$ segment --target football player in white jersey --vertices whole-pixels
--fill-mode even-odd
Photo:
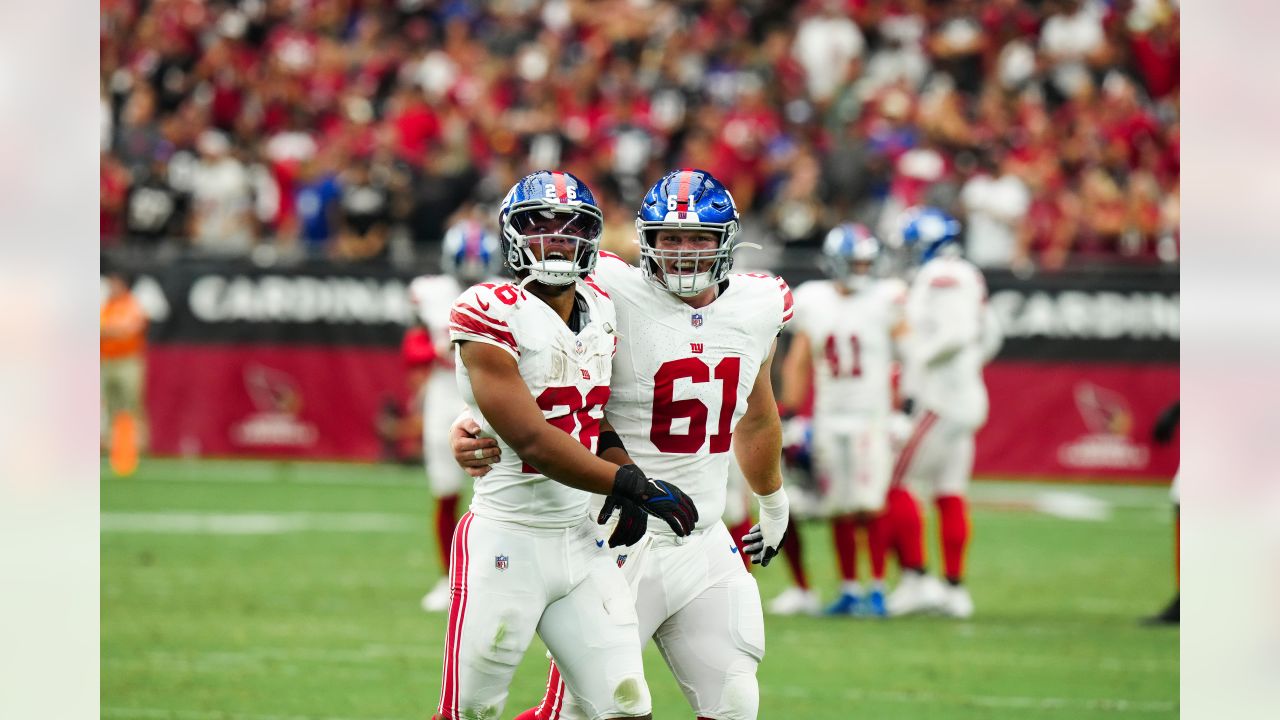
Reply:
[[[423,455],[431,493],[436,502],[434,525],[444,575],[422,599],[423,610],[441,613],[449,608],[450,586],[448,576],[451,541],[458,519],[459,494],[466,475],[454,462],[447,442],[451,424],[464,407],[456,381],[452,345],[449,335],[449,319],[453,303],[464,289],[483,280],[494,279],[501,262],[498,237],[482,219],[476,210],[448,228],[443,240],[441,262],[442,274],[416,277],[409,285],[409,292],[415,309],[436,347],[436,360],[432,363],[423,394]]]
[[[719,720],[755,720],[760,698],[755,671],[764,653],[763,615],[756,581],[739,560],[738,547],[720,519],[725,507],[730,449],[759,505],[760,521],[744,539],[753,563],[767,565],[776,554],[787,526],[788,504],[780,473],[781,431],[769,372],[776,337],[792,316],[792,295],[784,280],[761,274],[730,274],[738,229],[738,210],[725,186],[703,170],[676,170],[663,177],[647,194],[638,213],[637,226],[643,266],[639,270],[604,252],[593,278],[616,304],[620,339],[606,417],[613,429],[607,459],[630,458],[658,476],[678,476],[702,513],[697,529],[688,539],[677,538],[660,523],[638,524],[627,508],[608,541],[631,583],[643,641],[653,638],[697,716]],[[573,692],[566,691],[553,666],[543,704],[519,716],[517,720],[586,717]],[[464,425],[456,425],[452,443],[458,460],[476,474],[489,460],[484,442],[466,439]]]
[[[462,396],[482,435],[496,439],[504,456],[477,482],[469,511],[461,518],[452,544],[451,595],[438,719],[495,718],[502,715],[511,679],[536,631],[555,655],[564,679],[589,718],[651,717],[651,703],[644,677],[635,607],[621,569],[596,546],[597,525],[588,515],[591,492],[607,495],[630,513],[652,513],[668,523],[671,537],[688,537],[699,518],[693,502],[674,485],[647,478],[634,464],[620,466],[596,456],[617,341],[615,309],[608,296],[584,280],[596,262],[603,218],[587,186],[567,172],[538,171],[520,180],[505,197],[500,214],[503,256],[520,283],[484,283],[468,289],[452,305],[449,329],[457,350],[457,379]]]
[[[963,562],[971,528],[966,498],[974,457],[974,435],[986,421],[989,403],[981,368],[998,350],[1001,340],[998,326],[986,306],[987,292],[981,270],[961,257],[957,243],[961,223],[939,209],[925,207],[906,210],[901,221],[901,245],[914,265],[919,266],[912,280],[906,307],[909,331],[902,381],[902,394],[912,401],[913,430],[897,459],[891,482],[912,504],[895,508],[893,522],[901,542],[909,548],[921,536],[919,510],[905,489],[911,486],[932,495],[939,514],[939,530],[946,587],[924,573],[922,551],[917,562],[910,551],[900,557],[904,572],[900,583],[888,600],[890,614],[898,614],[935,609],[950,617],[970,618],[975,608],[963,581]]]
[[[815,470],[828,483],[823,509],[831,518],[842,584],[839,596],[826,609],[826,615],[885,615],[884,573],[889,531],[884,511],[891,467],[888,425],[891,412],[891,368],[894,358],[894,337],[902,330],[906,288],[899,279],[878,277],[882,246],[864,225],[849,223],[832,228],[823,245],[823,261],[830,279],[809,281],[797,288],[792,341],[783,364],[783,407],[795,411],[803,407],[813,380],[813,459]],[[813,611],[816,601],[810,592],[794,586],[773,601],[770,610],[782,614]],[[865,527],[873,582],[865,595],[857,577],[857,528]]]

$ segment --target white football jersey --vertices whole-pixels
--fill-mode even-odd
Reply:
[[[906,285],[897,279],[877,280],[867,289],[845,293],[832,280],[815,280],[804,283],[795,290],[795,320],[789,329],[806,334],[813,360],[815,416],[854,415],[882,418],[889,416],[892,404],[891,373],[894,351],[892,333],[905,314]]]
[[[419,317],[427,328],[437,352],[437,361],[433,365],[427,381],[426,404],[441,408],[451,408],[454,415],[462,411],[463,405],[453,367],[453,349],[450,337],[449,320],[455,301],[464,290],[452,275],[443,274],[417,277],[410,283],[409,290]]]
[[[784,280],[766,274],[733,274],[726,289],[712,304],[696,309],[647,280],[641,271],[611,253],[601,252],[594,279],[613,300],[617,313],[620,342],[613,368],[612,395],[605,414],[636,463],[648,476],[673,482],[691,497],[699,510],[698,529],[715,525],[724,513],[733,429],[746,411],[748,397],[775,338],[793,315],[793,297]],[[650,532],[672,534],[662,521],[650,520]]]
[[[958,256],[943,256],[924,263],[912,283],[907,300],[907,319],[910,329],[903,380],[905,394],[914,398],[921,407],[949,420],[976,429],[985,423],[988,410],[988,398],[982,373],[983,365],[991,352],[984,330],[987,294],[985,280],[977,267]]]
[[[552,308],[538,298],[510,283],[486,283],[469,288],[454,303],[449,326],[452,342],[477,341],[501,348],[517,360],[520,374],[548,422],[579,440],[590,451],[595,454],[605,405],[609,400],[612,359],[617,346],[615,306],[603,293],[580,286],[576,295],[585,302],[588,317],[581,332],[575,334]],[[586,516],[591,494],[551,480],[520,459],[509,445],[496,434],[477,406],[466,367],[457,361],[457,383],[463,399],[481,429],[480,436],[496,437],[501,453],[500,461],[475,482],[471,511],[478,516],[538,527],[569,527],[579,525]]]

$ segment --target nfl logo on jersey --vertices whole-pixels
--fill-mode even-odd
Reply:
[[[505,571],[509,565],[509,557],[505,555],[499,555],[495,557],[495,568],[500,571]]]
[[[702,313],[695,313],[691,315],[691,323],[692,327],[697,328],[702,327],[704,320]]]
[[[616,561],[617,566],[620,568],[623,566],[627,559],[628,555],[624,554],[618,554]]]

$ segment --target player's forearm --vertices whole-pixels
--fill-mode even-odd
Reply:
[[[499,433],[523,461],[536,468],[539,473],[568,486],[594,493],[607,495],[612,492],[614,479],[619,465],[595,456],[573,437],[544,422],[541,427],[528,428],[509,437]]]
[[[811,358],[808,349],[808,337],[800,332],[794,334],[783,362],[782,371],[783,388],[780,400],[784,410],[788,412],[796,412],[803,406],[809,392],[811,380]]]
[[[784,368],[783,389],[781,396],[781,406],[785,412],[794,413],[804,407],[805,401],[810,389],[811,377],[808,368],[793,368],[789,366]]]
[[[612,463],[619,465],[635,464],[622,442],[606,419],[602,419],[600,429],[597,454],[600,458]]]
[[[762,413],[756,417],[744,417],[735,430],[733,448],[741,470],[748,485],[756,495],[770,495],[782,486],[781,466],[780,462],[782,445],[781,424],[776,413]]]

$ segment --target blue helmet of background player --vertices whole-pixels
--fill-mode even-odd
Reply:
[[[878,265],[882,254],[883,246],[867,227],[858,223],[844,223],[832,229],[827,235],[822,248],[822,264],[829,276],[851,290],[862,290],[871,284],[881,269]]]
[[[899,220],[900,239],[902,247],[913,264],[923,264],[936,257],[943,248],[956,245],[961,233],[961,225],[959,221],[944,211],[933,207],[912,207],[903,212]]]
[[[682,169],[669,173],[656,183],[645,196],[637,215],[636,225],[645,276],[660,287],[680,296],[693,296],[725,279],[732,268],[732,253],[739,228],[739,214],[734,200],[726,187],[704,170]],[[658,249],[656,242],[658,234],[663,230],[672,231],[707,233],[716,238],[715,246],[705,249]]]
[[[506,264],[519,279],[529,278],[548,285],[570,285],[593,270],[598,257],[598,249],[603,227],[603,215],[590,190],[580,179],[567,172],[542,170],[527,175],[513,186],[502,201],[499,213],[500,248]]]
[[[473,216],[456,223],[447,230],[442,245],[442,268],[444,272],[454,276],[465,286],[478,282],[494,275],[500,265],[500,243],[498,237],[485,222]]]

